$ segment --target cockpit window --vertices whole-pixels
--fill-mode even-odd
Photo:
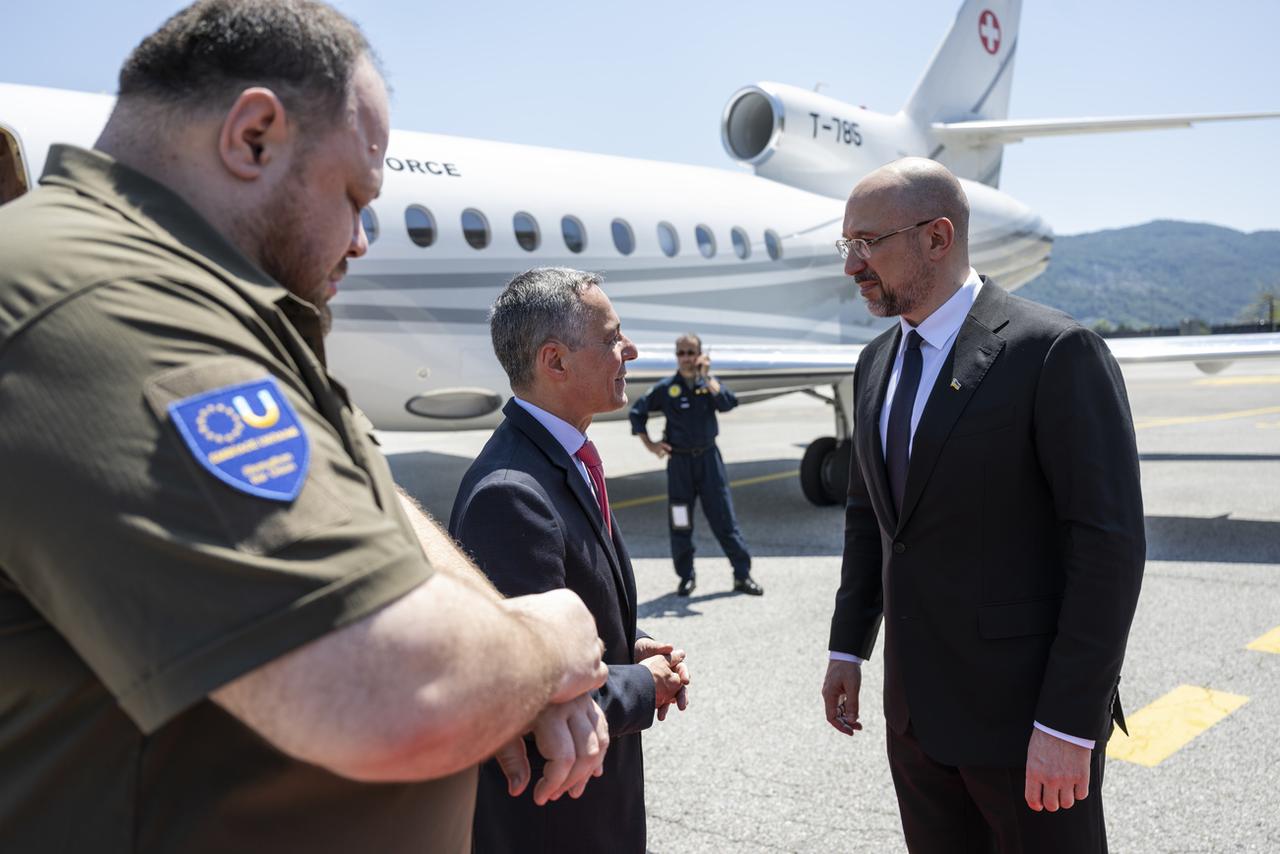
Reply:
[[[484,215],[476,209],[469,208],[463,211],[461,221],[465,240],[473,248],[479,250],[487,247],[490,237],[489,225]]]

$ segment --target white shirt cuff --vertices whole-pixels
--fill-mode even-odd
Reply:
[[[1050,735],[1068,742],[1072,744],[1092,750],[1095,746],[1095,741],[1072,736],[1055,730],[1043,725],[1038,722],[1034,722],[1034,727]]]
[[[865,660],[856,656],[851,654],[833,651],[829,651],[829,660],[843,661],[860,664]]]

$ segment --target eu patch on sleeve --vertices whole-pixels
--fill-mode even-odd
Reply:
[[[237,490],[271,500],[289,502],[297,497],[305,480],[309,461],[309,441],[296,414],[274,378],[268,378],[223,387],[170,403],[168,410],[187,447],[199,463],[217,478]]]

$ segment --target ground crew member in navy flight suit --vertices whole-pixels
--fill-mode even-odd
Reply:
[[[673,562],[680,579],[676,594],[688,597],[697,585],[694,568],[693,509],[700,495],[708,522],[734,569],[734,591],[759,596],[765,591],[750,575],[751,558],[735,517],[723,461],[714,441],[719,429],[716,414],[737,407],[737,398],[710,373],[710,357],[702,352],[701,338],[689,332],[676,340],[678,373],[655,384],[646,395],[636,402],[629,413],[633,431],[656,456],[668,459],[669,522]],[[661,442],[650,441],[646,426],[650,412],[664,414],[666,422]]]

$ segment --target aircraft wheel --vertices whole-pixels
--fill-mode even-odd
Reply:
[[[809,501],[818,506],[828,506],[843,502],[847,491],[847,481],[850,462],[851,442],[840,443],[833,437],[820,437],[812,442],[807,448],[801,462],[800,473],[802,492]]]

